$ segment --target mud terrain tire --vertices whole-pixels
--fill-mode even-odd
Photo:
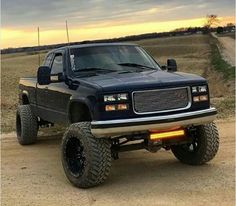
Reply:
[[[20,105],[19,107],[18,105],[16,116],[16,130],[18,142],[22,145],[28,145],[33,144],[35,143],[37,139],[38,127],[38,122],[37,118],[33,113],[31,109],[30,105]]]
[[[88,188],[96,186],[104,182],[107,178],[109,174],[111,166],[111,144],[108,139],[96,138],[92,135],[89,122],[82,122],[73,124],[68,128],[63,137],[61,147],[61,158],[64,171],[67,177],[72,184],[77,187],[82,188]]]
[[[195,141],[191,144],[182,145],[178,145],[172,146],[171,150],[177,159],[178,159],[183,163],[193,165],[201,165],[213,159],[217,152],[219,147],[219,136],[218,131],[216,126],[214,122],[207,124],[199,126],[196,127],[196,136]]]

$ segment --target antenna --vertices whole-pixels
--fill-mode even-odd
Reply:
[[[40,48],[39,50],[40,44],[40,30],[38,26],[37,30],[38,34],[38,50],[39,48],[38,55],[38,63],[40,67],[41,58],[40,57]]]
[[[67,19],[66,21],[66,28],[67,36],[68,46],[70,44],[69,35],[68,26]]]

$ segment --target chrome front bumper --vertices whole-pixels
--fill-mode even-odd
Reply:
[[[185,127],[189,126],[194,125],[194,126],[212,122],[216,118],[217,110],[214,108],[210,108],[208,109],[191,112],[182,113],[171,115],[167,115],[151,117],[147,117],[127,119],[110,120],[102,121],[91,121],[91,131],[94,136],[99,137],[110,137],[125,134],[129,134],[135,132],[139,132],[151,130],[156,129],[165,129],[177,126]]]

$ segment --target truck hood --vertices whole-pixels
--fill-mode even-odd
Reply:
[[[104,74],[98,74],[93,76],[80,78],[78,80],[88,84],[94,84],[100,87],[104,91],[121,91],[133,89],[150,88],[155,88],[173,86],[177,87],[180,86],[187,86],[201,84],[206,84],[206,80],[199,76],[191,74],[179,72],[172,73],[164,71],[148,71],[144,72],[140,72],[120,73],[113,73],[115,72]]]

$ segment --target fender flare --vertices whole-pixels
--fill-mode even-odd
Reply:
[[[88,109],[90,114],[90,117],[93,118],[93,107],[92,103],[88,100],[90,99],[84,98],[77,98],[73,99],[75,98],[70,98],[70,100],[67,107],[68,119],[71,120],[71,118],[70,109],[72,104],[76,103],[85,104],[83,105],[87,106]]]
[[[26,96],[30,104],[30,100],[29,96],[30,96],[28,92],[29,91],[23,90],[22,91],[20,94],[20,98],[22,105],[23,103],[23,96]]]

